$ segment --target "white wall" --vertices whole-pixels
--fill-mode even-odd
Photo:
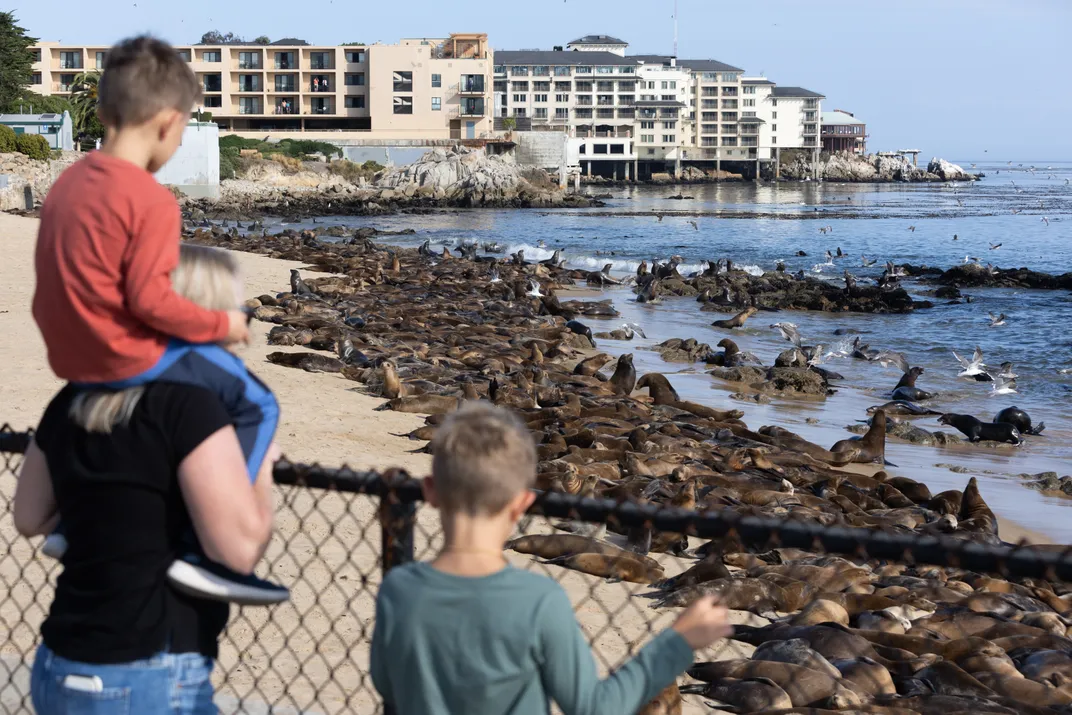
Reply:
[[[155,174],[155,178],[162,184],[175,186],[186,195],[198,198],[208,197],[219,198],[219,133],[217,124],[191,122],[184,131],[181,144],[175,155]]]

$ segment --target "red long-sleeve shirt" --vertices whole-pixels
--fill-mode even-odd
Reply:
[[[46,343],[49,362],[56,375],[68,381],[94,383],[126,379],[146,371],[160,359],[171,335],[190,342],[215,342],[226,338],[229,318],[225,312],[207,310],[173,292],[169,274],[178,265],[181,224],[180,210],[174,196],[145,170],[126,161],[96,151],[67,169],[53,185],[43,205],[35,256],[36,282],[32,312]]]

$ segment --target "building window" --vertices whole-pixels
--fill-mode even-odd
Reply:
[[[218,96],[207,96],[203,98],[203,106],[207,108],[215,108],[222,107],[222,97]]]
[[[614,83],[611,81],[600,81],[596,83],[596,87],[597,91],[602,92],[614,92]]]
[[[548,94],[534,94],[534,102],[539,103],[546,103],[548,100]]]
[[[397,115],[411,115],[413,112],[413,97],[395,96],[393,99],[393,113]]]
[[[222,62],[222,54],[220,50],[208,50],[203,53],[203,62],[218,63]],[[98,68],[100,68],[102,63],[103,57],[102,58],[103,53],[97,53],[98,57]]]
[[[347,86],[365,86],[365,73],[347,73],[344,77],[344,81]]]
[[[771,100],[772,106],[777,106],[777,100],[776,98],[772,98]]]
[[[41,61],[41,49],[31,49],[30,52],[31,52],[32,62],[36,63]]]
[[[724,136],[722,139],[722,146],[737,146],[737,138],[730,136],[731,137]]]
[[[663,123],[663,128],[667,130],[671,130],[676,129],[677,121],[667,121]]]
[[[623,74],[635,74],[635,67],[631,66],[619,66],[619,72]]]
[[[772,131],[777,131],[777,126],[776,124],[772,124]]]
[[[202,90],[205,92],[220,92],[222,89],[222,81],[220,73],[214,73],[212,74],[206,74],[202,76]]]
[[[569,112],[568,108],[555,108],[555,119],[568,119],[568,114]]]
[[[258,52],[240,52],[238,66],[239,69],[259,69],[261,65],[261,54]]]
[[[484,75],[470,74],[460,75],[459,91],[466,93],[478,93],[483,94],[485,91],[485,79]]]
[[[744,99],[743,102],[743,106],[748,107],[754,107],[755,105],[755,100],[754,98],[752,99]]]
[[[512,82],[511,89],[515,92],[524,92],[528,91],[529,87],[529,83],[526,81],[516,81]]]
[[[675,143],[675,135],[669,134],[669,135],[665,134],[661,137],[664,144],[671,144]]]
[[[776,136],[772,136],[771,141],[772,139],[772,144],[777,144],[777,138]]]
[[[293,52],[275,52],[275,69],[281,69],[286,70],[290,69],[294,70],[298,69],[295,53]]]
[[[635,99],[635,95],[626,95],[622,94],[624,95],[619,95],[619,105],[630,105],[634,104]]]
[[[431,97],[431,111],[441,111],[441,97]]]
[[[647,149],[647,154],[650,155],[654,155],[655,153],[655,149],[651,148]]]
[[[395,71],[393,74],[393,92],[413,92],[412,77],[412,71]],[[408,112],[399,112],[397,103],[395,109],[395,114],[404,113],[412,113],[412,103],[410,103]]]
[[[753,111],[749,112],[743,112],[741,113],[742,119],[747,118],[755,118],[757,115],[757,113]]]
[[[556,92],[570,92],[572,87],[570,82],[554,82],[554,88]]]
[[[592,109],[588,108],[584,109],[579,108],[575,110],[575,116],[579,119],[591,119],[593,115],[592,114]]]
[[[660,99],[663,101],[673,101],[675,100],[675,96],[671,94],[672,95],[661,95]]]
[[[39,72],[34,72],[31,76],[31,85],[38,85],[42,84],[42,74]]]
[[[238,91],[243,92],[257,92],[261,91],[260,75],[238,75]]]
[[[614,66],[599,66],[595,69],[597,74],[614,74]]]
[[[177,53],[180,58],[185,62],[190,62],[191,57],[190,55],[190,51],[186,50],[178,50]]]
[[[441,88],[442,84],[442,78],[441,74],[431,74],[431,86],[434,88]]]
[[[594,69],[590,66],[577,66],[575,73],[578,74],[592,74]]]
[[[547,66],[534,66],[532,69],[532,74],[535,76],[550,76],[550,68]]]
[[[772,119],[777,119],[777,112],[772,112]]]
[[[655,127],[655,121],[641,121],[641,130],[653,130]]]
[[[365,108],[365,95],[356,95],[354,96],[346,96],[344,106],[349,109],[361,109]]]
[[[597,118],[614,118],[614,109],[610,108],[601,108],[597,110]]]
[[[575,89],[578,92],[589,92],[593,91],[593,83],[589,81],[590,82],[577,82]]]
[[[535,108],[535,118],[540,119],[547,119],[547,108]]]
[[[511,69],[511,74],[515,76],[528,76],[529,72],[529,68],[526,66],[512,66]]]
[[[95,68],[98,70],[103,70],[105,65],[106,56],[106,52],[102,51],[96,51],[95,54]],[[217,59],[216,62],[221,61]]]
[[[524,108],[516,108],[515,111],[515,116],[518,117],[523,117],[527,116],[527,110]]]
[[[364,50],[358,50],[356,51],[346,51],[346,61],[349,63],[364,63],[366,55]]]
[[[512,102],[517,103],[527,103],[528,99],[526,94],[514,94]]]
[[[721,78],[721,82],[736,82],[738,77],[737,73],[722,73]]]
[[[295,75],[277,75],[275,78],[275,92],[294,92],[296,86]]]
[[[310,63],[311,69],[320,70],[333,69],[332,57],[333,53],[323,52],[312,52],[310,55]]]
[[[756,94],[756,87],[753,85],[745,85],[742,90],[743,94]]]
[[[60,52],[60,69],[82,69],[82,53],[80,52]]]
[[[260,98],[242,97],[239,100],[239,114],[260,114],[261,112]]]
[[[640,134],[640,141],[644,143],[654,143],[654,135],[648,134]]]
[[[558,66],[554,67],[553,74],[556,76],[568,76],[571,74],[569,66]]]
[[[551,88],[551,83],[544,81],[533,82],[533,90],[539,92],[549,92]]]
[[[569,101],[569,94],[556,94],[556,98],[555,101],[559,103],[565,103]]]

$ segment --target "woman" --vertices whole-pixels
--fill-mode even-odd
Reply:
[[[185,385],[156,383],[118,392],[85,392],[68,385],[50,402],[24,458],[13,507],[15,528],[26,537],[50,533],[62,511],[70,544],[35,659],[31,684],[32,699],[37,715],[136,713],[143,715],[199,715],[216,712],[210,676],[228,614],[227,604],[185,596],[170,586],[166,574],[191,526],[208,557],[240,573],[251,573],[270,540],[272,521],[271,466],[279,454],[274,446],[255,482],[251,485],[237,436],[220,399],[207,389]],[[232,309],[241,301],[237,265],[230,253],[184,244],[173,280],[176,290],[197,303],[213,309]]]

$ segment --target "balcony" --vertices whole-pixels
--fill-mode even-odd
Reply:
[[[465,117],[478,116],[485,116],[485,103],[483,99],[463,99],[460,104],[460,115]]]
[[[593,104],[592,98],[589,96],[582,96],[576,98],[576,106],[592,106]]]
[[[262,69],[262,64],[258,61],[238,61],[238,70],[258,70]]]
[[[72,83],[52,83],[52,91],[54,92],[67,93],[72,91]]]
[[[736,97],[738,95],[738,91],[737,87],[729,87],[723,86],[721,91],[722,96],[732,97]]]
[[[758,137],[742,137],[740,145],[744,147],[758,147]]]
[[[262,114],[262,108],[258,105],[239,105],[238,110],[238,114],[243,115],[247,115]]]
[[[212,82],[205,81],[202,85],[202,91],[206,93],[217,93],[222,91],[222,85],[221,81],[217,79],[216,81]]]
[[[411,93],[413,90],[413,85],[412,81],[397,81],[393,83],[393,91],[397,93],[398,92]]]
[[[605,106],[610,107],[616,105],[613,97],[606,98],[604,97],[600,97],[597,101],[597,106]]]
[[[480,75],[463,75],[458,86],[458,92],[461,94],[484,94],[486,85],[484,76]]]
[[[805,137],[803,141],[803,145],[807,147],[812,147],[816,146],[816,141],[815,137]]]
[[[619,128],[609,131],[595,131],[587,129],[578,129],[576,133],[576,138],[632,138],[632,133],[631,129],[625,128]]]
[[[289,98],[287,99],[277,101],[274,108],[274,113],[278,115],[294,115],[298,114],[298,105],[295,98]]]
[[[298,63],[294,61],[281,61],[277,60],[274,64],[274,70],[298,70]]]

